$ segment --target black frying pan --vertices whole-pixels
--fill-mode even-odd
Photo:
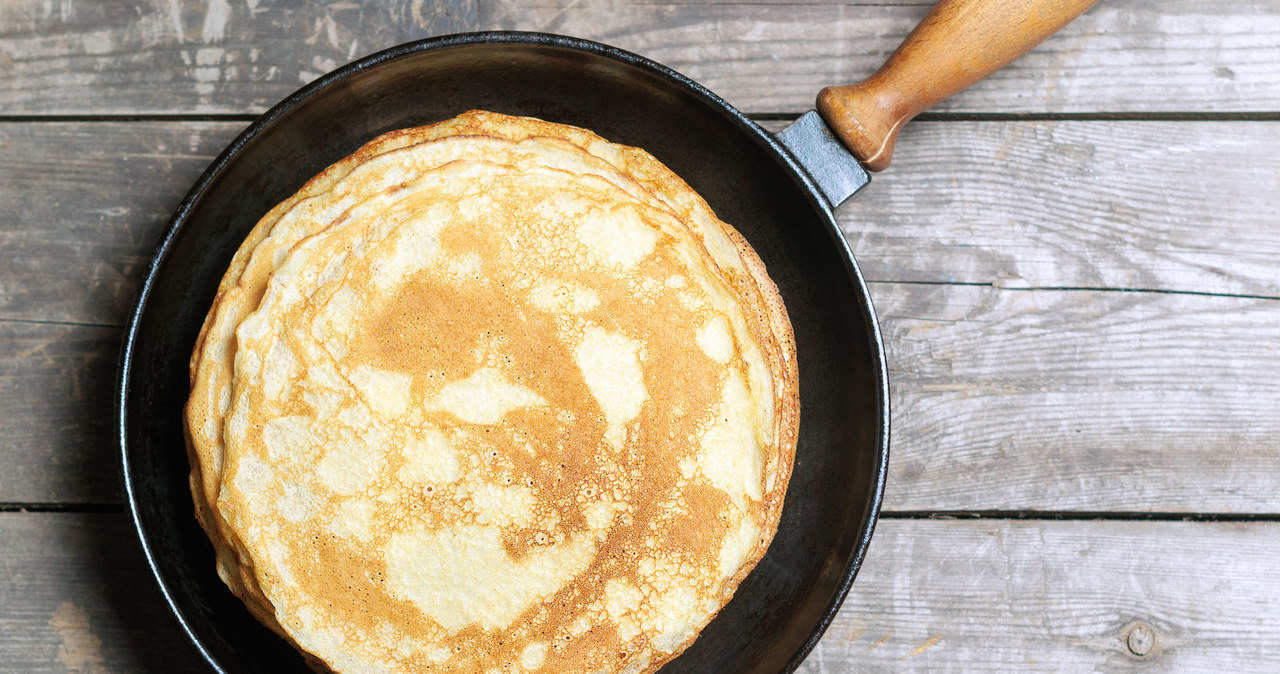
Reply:
[[[814,646],[839,608],[865,554],[882,499],[888,454],[888,388],[883,347],[865,283],[833,219],[831,202],[790,150],[726,103],[694,82],[642,57],[596,43],[545,34],[479,32],[406,44],[355,62],[307,86],[262,116],[213,162],[180,205],[158,247],[127,330],[118,388],[117,412],[126,497],[148,561],[167,602],[191,641],[214,669],[232,672],[307,671],[302,659],[291,647],[259,624],[216,577],[212,548],[193,516],[181,412],[188,394],[187,363],[198,331],[233,252],[261,215],[322,170],[381,132],[439,121],[475,107],[591,128],[611,141],[643,147],[673,169],[751,242],[781,291],[795,330],[801,378],[801,424],[796,461],[777,536],[765,557],[694,645],[663,672],[769,672],[794,670]]]

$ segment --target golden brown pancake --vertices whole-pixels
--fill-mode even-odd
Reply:
[[[763,554],[776,528],[794,451],[798,409],[794,349],[783,305],[753,250],[685,184],[643,151],[607,143],[590,132],[531,119],[473,112],[440,124],[386,134],[328,170],[265,216],[234,257],[192,356],[192,390],[187,419],[197,514],[218,551],[218,572],[256,616],[328,668],[340,671],[653,671],[689,646]]]

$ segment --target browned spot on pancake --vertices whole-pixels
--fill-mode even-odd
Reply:
[[[388,598],[385,586],[385,569],[380,559],[372,558],[363,553],[360,546],[352,545],[328,532],[307,528],[294,534],[311,542],[309,546],[299,547],[308,554],[298,561],[298,572],[307,574],[309,590],[316,601],[321,602],[344,624],[353,627],[384,623],[411,633],[419,629],[426,618],[418,607],[409,602]],[[358,574],[350,574],[352,568],[364,570]]]
[[[729,531],[729,523],[725,516],[726,508],[733,507],[723,492],[711,486],[695,482],[681,487],[681,494],[684,505],[683,513],[670,519],[670,523],[664,530],[666,534],[662,544],[689,554],[695,554],[699,551],[716,550]]]
[[[475,368],[474,357],[480,337],[502,325],[495,307],[488,306],[481,294],[471,287],[454,287],[441,284],[436,286],[414,285],[395,295],[365,326],[364,339],[354,340],[357,348],[352,359],[364,361],[381,368],[447,381],[463,378]],[[434,369],[425,371],[421,370],[422,363],[433,363]]]

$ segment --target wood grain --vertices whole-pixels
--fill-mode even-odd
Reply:
[[[121,333],[120,328],[0,321],[0,467],[0,503],[114,503],[120,500],[120,470],[112,428],[114,384]]]
[[[1273,567],[1280,552],[1280,524],[888,520],[880,522],[866,562],[838,617],[800,670],[807,673],[869,671],[919,672],[1204,671],[1271,672],[1280,665],[1280,625],[1263,617],[1280,612],[1280,597],[1273,574],[1255,573]],[[123,514],[0,513],[0,567],[6,570],[6,582],[0,586],[0,660],[13,670],[38,672],[199,672],[192,654],[165,613]],[[1127,633],[1135,623],[1146,626],[1154,637],[1144,658],[1129,651]]]
[[[0,566],[5,581],[0,584],[0,661],[6,671],[99,674],[110,672],[205,672],[164,606],[125,514],[0,513]]]
[[[1280,354],[1280,300],[1127,292],[1021,290],[974,286],[875,283],[871,287],[889,350],[893,416],[892,459],[885,507],[892,510],[1045,510],[1157,512],[1280,513]],[[0,502],[117,502],[115,449],[109,430],[118,330],[98,327],[0,322],[0,437],[11,438],[0,447]]]
[[[641,53],[689,75],[743,109],[756,112],[797,112],[812,106],[819,88],[861,80],[876,69],[929,8],[928,4],[744,3],[630,4],[613,0],[559,1],[454,0],[435,13],[419,2],[317,4],[291,0],[274,3],[73,1],[18,0],[0,6],[0,115],[179,113],[244,113],[264,110],[316,76],[353,59],[405,41],[458,30],[514,29],[559,32],[602,41]],[[1271,3],[1159,2],[1152,0],[1117,0],[1099,5],[1022,60],[941,106],[944,111],[1059,112],[1275,111],[1280,108],[1280,43],[1280,8]]]
[[[1280,296],[1280,122],[1033,122],[916,122],[905,131],[895,167],[838,210],[838,219],[866,275],[875,281],[990,284],[1007,287],[1084,287]],[[242,122],[52,122],[0,124],[0,203],[22,204],[22,208],[0,211],[0,318],[122,325],[136,295],[137,285],[170,214],[213,157],[245,126]]]
[[[877,280],[992,284],[1007,287],[1089,287],[1280,296],[1280,122],[1025,122],[929,123],[916,121],[902,133],[893,167],[838,210],[838,221],[867,276]]]
[[[242,123],[0,123],[0,203],[21,204],[21,208],[0,210],[0,318],[123,325],[136,297],[139,284],[172,211],[219,151],[246,125]]]
[[[938,110],[974,112],[1046,112],[1273,111],[1280,108],[1280,45],[1273,37],[1280,29],[1280,7],[1264,3],[1222,3],[1205,0],[1171,3],[1154,0],[1110,0],[1094,7],[1050,40],[1005,69],[939,106]],[[860,81],[876,70],[933,5],[814,3],[743,4],[710,2],[638,7],[609,0],[550,2],[543,0],[487,0],[477,8],[480,26],[566,33],[603,41],[646,55],[693,78],[747,112],[798,112],[811,108],[821,87]]]
[[[268,3],[183,0],[140,2],[132,0],[72,1],[17,0],[0,6],[0,114],[234,113],[265,110],[302,85],[355,58],[410,40],[470,29],[475,25],[475,4],[470,0],[314,3],[298,0]]]
[[[885,520],[879,523],[866,563],[834,624],[800,670],[808,674],[827,672],[1273,672],[1280,668],[1280,625],[1268,617],[1280,614],[1280,592],[1275,573],[1280,552],[1280,523],[1234,524],[1167,522],[1055,521],[975,521]],[[1140,624],[1153,639],[1128,639],[1129,631]],[[1138,657],[1129,644],[1147,652]]]
[[[1122,292],[1021,290],[975,286],[873,284],[872,291],[887,345],[892,392],[892,455],[885,507],[892,510],[1063,510],[1086,511],[1280,513],[1280,336],[1280,300]]]

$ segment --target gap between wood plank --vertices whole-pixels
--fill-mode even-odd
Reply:
[[[25,318],[16,318],[0,316],[0,323],[7,324],[50,325],[81,327],[116,329],[123,329],[126,323],[103,323],[83,321],[48,320]]]
[[[1060,121],[1174,121],[1203,122],[1226,121],[1257,122],[1280,121],[1280,111],[1230,112],[1198,111],[1158,112],[1104,112],[1081,113],[1024,113],[926,112],[915,117],[912,121],[929,122],[1001,122]],[[201,114],[172,113],[71,115],[65,114],[41,115],[0,115],[0,124],[7,123],[180,122],[239,122],[252,123],[265,113],[223,113]],[[799,117],[803,112],[754,112],[745,115],[756,122],[790,122]]]
[[[1018,520],[1041,521],[1122,521],[1196,522],[1280,522],[1280,513],[1211,513],[1175,512],[1076,511],[1000,510],[883,510],[878,517],[882,519],[905,520]]]
[[[1078,286],[1027,286],[972,282],[945,282],[921,280],[868,280],[867,285],[907,285],[973,287],[988,287],[1001,291],[1039,291],[1155,294],[1226,298],[1268,300],[1280,300],[1280,296],[1231,293],[1219,293],[1204,291],[1165,289],[1133,288],[1117,288]]]
[[[947,286],[960,287],[989,287],[999,291],[1018,292],[1040,291],[1045,292],[1080,292],[1154,294],[1261,300],[1280,300],[1280,296],[1205,292],[1200,291],[1134,288],[1078,287],[1029,286],[1011,286],[983,283],[919,281],[873,281],[867,281],[868,286],[885,285]],[[122,329],[127,327],[123,324],[68,321],[51,321],[4,317],[0,315],[0,324],[41,324]]]
[[[1178,522],[1280,522],[1280,513],[1244,513],[1138,512],[1086,511],[992,510],[883,510],[879,515],[880,519],[895,520],[1003,520],[1036,521],[1145,521]],[[60,513],[105,514],[124,513],[126,509],[123,503],[0,503],[0,513]]]
[[[98,513],[125,513],[125,507],[123,503],[0,503],[0,513],[87,513],[91,514]]]
[[[0,115],[0,123],[82,123],[105,122],[113,123],[128,122],[237,122],[250,123],[255,121],[266,112],[256,114],[252,113],[176,114],[159,113],[155,114],[103,114],[81,115]]]
[[[1230,112],[1199,111],[1159,112],[1113,112],[1057,113],[945,112],[923,112],[911,121],[935,122],[1066,121],[1191,121],[1199,122],[1214,121],[1280,121],[1280,111]],[[756,122],[775,121],[792,121],[804,113],[784,112],[755,112],[746,115]]]

